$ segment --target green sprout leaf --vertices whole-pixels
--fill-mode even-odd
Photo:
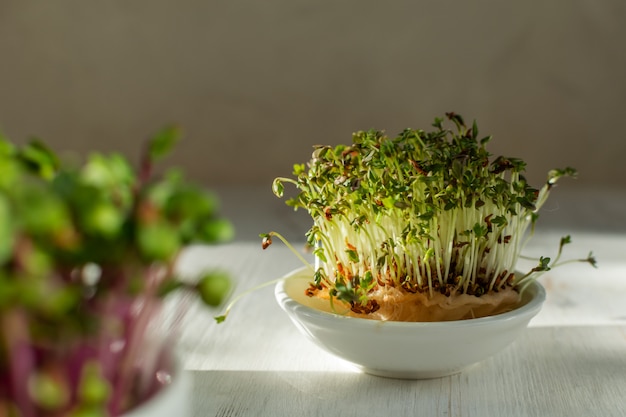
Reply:
[[[225,219],[220,218],[218,219],[210,219],[200,224],[198,230],[201,237],[200,241],[211,242],[224,242],[232,240],[235,234],[235,230],[231,222]]]
[[[589,252],[588,257],[582,260],[581,261],[589,263],[589,264],[595,268],[597,268],[597,261],[592,252]]]
[[[65,406],[70,401],[70,395],[68,381],[55,378],[52,374],[45,372],[35,372],[28,377],[28,392],[33,403],[45,410],[57,410]]]
[[[59,161],[55,153],[42,142],[38,140],[34,140],[21,149],[18,155],[28,168],[35,172],[43,178],[48,180],[52,178],[58,169]]]
[[[357,251],[352,249],[347,249],[346,252],[350,261],[355,263],[359,262],[359,256]]]
[[[4,134],[4,133],[0,131],[0,156],[14,156],[16,151],[16,146],[12,144],[9,140]]]
[[[550,264],[551,258],[547,257],[540,257],[539,264],[531,270],[535,272],[545,271],[549,271],[551,268],[550,269]]]
[[[231,282],[229,276],[222,272],[213,272],[204,274],[196,286],[196,288],[202,300],[206,305],[214,307],[219,306],[227,296],[231,287]]]
[[[484,237],[486,236],[488,232],[488,228],[484,225],[477,223],[476,223],[473,228],[473,231],[475,235],[477,238]]]
[[[0,265],[2,265],[10,258],[13,251],[14,239],[14,230],[13,219],[9,202],[6,196],[0,193]]]
[[[122,155],[117,154],[105,155],[94,152],[89,158],[81,170],[81,179],[84,184],[100,187],[107,189],[117,189],[129,187],[135,180],[135,176],[132,168],[128,162]]]
[[[148,151],[149,158],[154,161],[161,159],[170,153],[170,152],[175,145],[182,137],[182,130],[177,126],[168,126],[156,133],[149,142]]]
[[[125,220],[125,216],[117,207],[110,203],[104,201],[100,202],[94,202],[94,204],[84,208],[84,210],[80,215],[81,224],[86,233],[107,238],[111,238],[116,236],[120,233]]]
[[[60,230],[68,225],[70,221],[70,216],[68,212],[67,207],[61,199],[47,188],[41,184],[35,185],[26,185],[15,191],[14,196],[16,204],[16,210],[19,211],[20,225],[30,233],[37,235],[50,235]]]
[[[111,392],[111,387],[109,383],[103,375],[101,367],[99,363],[95,361],[87,363],[83,366],[78,388],[78,397],[82,405],[104,405],[108,399]]]
[[[272,190],[275,195],[279,197],[282,197],[284,192],[284,186],[281,180],[280,179],[276,179],[275,181],[274,179],[272,186]]]
[[[169,224],[161,221],[157,221],[143,226],[138,230],[137,243],[138,247],[145,258],[151,260],[158,260],[162,261],[170,259],[177,253],[181,246],[180,238],[176,228]]]

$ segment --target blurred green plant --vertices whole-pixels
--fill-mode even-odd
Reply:
[[[179,128],[167,126],[147,142],[138,169],[134,169],[123,155],[94,153],[83,163],[76,165],[65,163],[41,141],[34,141],[20,148],[0,134],[0,416],[75,416],[118,415],[144,395],[136,385],[146,370],[157,365],[163,344],[147,342],[151,324],[158,316],[164,297],[177,290],[196,293],[209,306],[218,306],[230,290],[230,278],[222,271],[205,271],[194,281],[180,279],[174,270],[177,257],[185,246],[194,242],[215,243],[230,239],[234,233],[230,223],[217,215],[218,199],[204,188],[186,181],[180,172],[172,169],[161,176],[154,175],[155,164],[169,153],[181,136]]]

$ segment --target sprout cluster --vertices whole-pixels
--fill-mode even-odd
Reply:
[[[396,287],[408,292],[479,295],[522,284],[535,273],[549,268],[549,258],[542,258],[539,265],[523,277],[516,277],[514,271],[527,229],[537,220],[537,211],[545,201],[551,187],[562,176],[576,174],[572,168],[551,171],[545,184],[539,191],[531,187],[523,175],[525,164],[521,159],[501,157],[493,158],[485,147],[491,136],[480,137],[476,123],[467,128],[461,116],[450,112],[446,116],[452,129],[444,128],[444,118],[435,118],[432,131],[406,129],[394,138],[378,130],[354,132],[352,145],[317,146],[308,165],[294,165],[293,178],[277,178],[273,184],[273,192],[281,198],[285,183],[293,183],[300,192],[286,204],[309,211],[314,223],[307,235],[308,243],[313,246],[318,263],[310,294],[328,288],[330,296],[351,304],[353,311],[363,313],[375,311],[378,305],[367,296],[380,287]]]
[[[137,386],[153,369],[163,344],[148,342],[150,324],[157,319],[163,297],[176,289],[186,289],[196,293],[209,305],[218,305],[229,289],[229,279],[223,272],[211,271],[198,278],[197,282],[183,282],[174,274],[174,264],[181,249],[190,242],[219,242],[232,236],[232,226],[217,215],[217,199],[201,187],[185,181],[180,173],[171,171],[162,177],[153,176],[154,164],[168,153],[179,137],[179,129],[166,127],[147,142],[139,168],[135,170],[122,155],[93,154],[82,164],[63,163],[57,155],[39,141],[19,147],[0,136],[0,415],[40,416],[75,415],[117,415],[143,396],[146,386]]]

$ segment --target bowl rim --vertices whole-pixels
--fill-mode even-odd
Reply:
[[[460,320],[421,322],[384,321],[344,315],[320,310],[297,301],[287,293],[286,286],[288,280],[305,280],[304,272],[311,270],[307,267],[302,267],[291,271],[283,276],[275,285],[275,297],[281,308],[287,312],[317,320],[338,323],[348,323],[352,326],[362,326],[366,327],[377,326],[382,326],[394,328],[414,328],[418,327],[443,328],[462,326],[486,326],[497,323],[501,324],[510,321],[515,321],[527,317],[531,318],[537,314],[545,300],[546,296],[545,288],[538,281],[533,280],[524,291],[532,293],[529,300],[521,306],[510,311],[491,316]],[[312,282],[309,278],[307,282]]]

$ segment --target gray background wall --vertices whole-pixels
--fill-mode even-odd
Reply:
[[[378,128],[393,134],[405,127],[427,128],[433,117],[451,110],[478,121],[483,133],[493,133],[492,153],[523,157],[528,163],[529,179],[540,184],[549,168],[571,165],[580,170],[578,185],[626,187],[626,143],[623,123],[626,113],[626,2],[622,0],[486,1],[332,0],[177,0],[42,1],[0,0],[0,129],[19,142],[38,135],[62,151],[119,150],[135,157],[145,136],[167,123],[176,122],[187,132],[172,161],[185,167],[190,176],[209,185],[269,184],[275,176],[289,174],[293,163],[307,161],[313,144],[349,142],[354,130]]]

